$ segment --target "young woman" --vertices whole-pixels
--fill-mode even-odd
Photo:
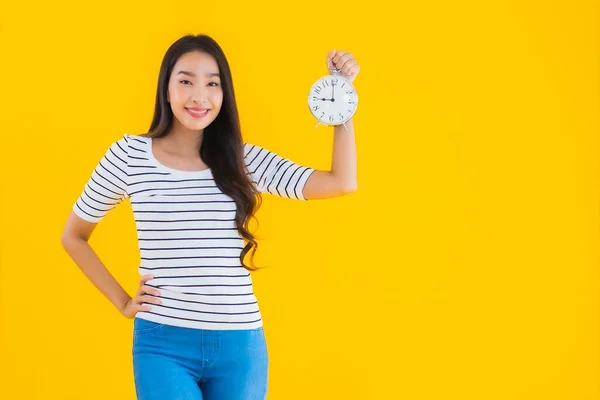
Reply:
[[[257,268],[243,259],[250,250],[252,259],[258,244],[248,228],[249,221],[261,205],[261,192],[301,200],[330,198],[353,192],[357,189],[355,144],[352,121],[335,128],[331,171],[321,171],[297,164],[265,149],[242,140],[230,67],[222,50],[212,37],[187,35],[176,41],[167,51],[160,69],[154,116],[148,134],[126,135],[112,143],[96,167],[72,209],[62,236],[63,246],[82,271],[125,317],[134,319],[132,352],[136,393],[139,400],[250,400],[266,398],[268,357],[262,321],[249,272]],[[130,199],[137,227],[141,263],[138,270],[141,276],[140,287],[131,298],[104,266],[88,243],[96,224],[112,209],[126,198]],[[358,75],[359,66],[351,53],[332,50],[327,55],[328,67],[332,62],[350,82]],[[284,55],[284,63],[297,64],[292,53]]]

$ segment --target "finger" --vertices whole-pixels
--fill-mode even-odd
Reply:
[[[349,72],[357,63],[355,59],[351,58],[352,59],[346,60],[338,67],[343,75],[349,75]]]
[[[145,285],[141,285],[135,295],[136,298],[148,293],[152,294],[151,293],[151,290],[149,286]]]
[[[334,57],[333,56],[333,61],[336,67],[339,68],[342,63],[339,61],[348,53],[345,51],[337,51]]]
[[[351,62],[355,61],[353,55],[350,53],[346,53],[344,56],[340,57],[337,64],[338,68],[342,69],[346,63]]]
[[[132,303],[131,305],[134,310],[138,310],[142,309],[147,310],[151,309],[151,305],[154,301],[146,301],[143,296],[139,295],[132,299]],[[144,304],[146,303],[151,303],[149,304]]]
[[[360,71],[360,67],[359,65],[355,65],[350,69],[349,74],[352,75],[356,76],[359,72]]]
[[[136,311],[149,311],[153,308],[151,306],[145,305],[139,305],[136,307]]]
[[[334,49],[330,51],[327,56],[327,65],[326,65],[328,70],[331,71],[336,69],[335,63],[333,62],[333,58],[334,58],[336,54],[336,50]]]
[[[351,74],[351,69],[357,65],[356,61],[352,60],[348,60],[341,69],[341,71],[342,73],[347,75]]]
[[[159,299],[154,297],[141,295],[143,296],[141,296],[138,297],[139,303],[145,303],[162,304],[162,301]]]
[[[140,278],[140,284],[144,284],[147,281],[154,278],[154,276],[150,275],[145,275]]]
[[[337,50],[334,49],[330,50],[327,54],[327,58],[326,60],[328,64],[330,60],[332,60],[336,53],[336,51]]]
[[[144,292],[142,288],[144,287],[142,286],[140,286],[136,292],[133,298],[133,300],[139,296],[144,294]]]
[[[150,294],[156,296],[160,296],[160,291],[152,287],[145,285],[140,288],[143,294],[144,293]]]

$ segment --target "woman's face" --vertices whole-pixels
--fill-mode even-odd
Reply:
[[[189,130],[201,131],[215,120],[221,108],[223,100],[223,94],[218,66],[214,58],[209,54],[198,51],[192,51],[181,56],[176,63],[172,71],[168,86],[168,99],[175,117],[174,124],[178,123]]]

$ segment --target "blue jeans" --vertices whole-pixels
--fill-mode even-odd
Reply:
[[[132,349],[135,387],[138,400],[266,400],[268,376],[268,355],[263,328],[247,330],[205,330],[181,327],[153,322],[135,317]]]

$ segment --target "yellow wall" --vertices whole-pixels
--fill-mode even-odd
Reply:
[[[306,203],[267,196],[259,215],[261,241],[257,260],[269,268],[253,275],[263,315],[271,361],[269,399],[600,400],[598,158],[599,108],[598,3],[576,0],[557,5],[542,1],[462,1],[410,2],[392,7],[388,1],[298,2],[289,16],[281,2],[172,2],[101,2],[83,6],[78,3],[4,0],[0,5],[2,154],[1,322],[0,399],[135,399],[131,359],[132,321],[122,317],[84,277],[60,246],[60,233],[72,205],[106,147],[124,133],[145,133],[152,115],[159,64],[168,45],[185,33],[208,33],[221,43],[231,63],[245,139],[315,168],[329,168],[333,130],[316,126],[305,102],[311,83],[325,73],[325,53],[332,48],[352,51],[363,68],[355,82],[361,100],[355,119],[358,150],[359,192],[343,198]],[[136,290],[138,257],[130,205],[126,202],[111,212],[95,231],[91,245],[130,294]]]

